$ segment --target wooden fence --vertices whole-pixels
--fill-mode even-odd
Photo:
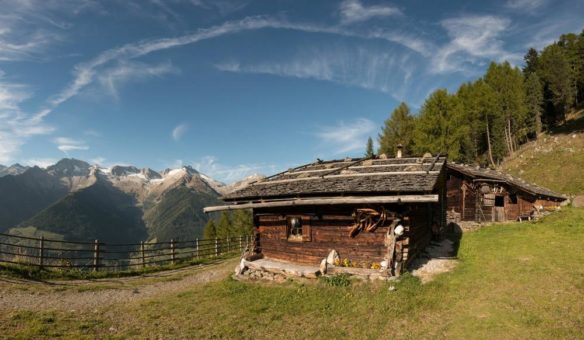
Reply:
[[[109,243],[104,243],[97,240],[90,242],[65,241],[41,238],[26,237],[0,233],[0,263],[9,263],[46,268],[53,268],[87,270],[100,271],[98,270],[115,271],[131,270],[153,266],[166,265],[219,256],[228,253],[240,253],[249,248],[252,240],[250,236],[241,236],[222,239],[197,239],[188,241],[146,242],[121,244]]]

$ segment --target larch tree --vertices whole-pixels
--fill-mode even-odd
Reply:
[[[448,153],[449,157],[454,160],[458,160],[462,159],[461,147],[463,143],[464,136],[468,134],[468,125],[463,124],[463,113],[461,104],[456,96],[449,95],[445,89],[439,89],[432,93],[426,100],[416,121],[415,130],[413,135],[415,151],[420,154],[427,152],[434,154],[441,153],[441,154]]]
[[[233,229],[230,216],[228,212],[224,211],[222,211],[219,220],[217,224],[217,237],[222,239],[226,238],[231,237],[233,233],[232,230]]]
[[[490,65],[484,78],[486,83],[492,88],[495,93],[496,99],[496,114],[500,116],[503,120],[503,133],[507,154],[511,156],[517,148],[517,144],[526,140],[528,133],[524,126],[527,114],[527,109],[525,105],[525,91],[523,74],[518,68],[514,68],[507,62],[499,64],[493,62]]]
[[[391,115],[385,122],[381,133],[378,137],[379,145],[379,149],[378,154],[384,154],[392,156],[396,154],[398,144],[403,145],[403,153],[407,155],[411,154],[413,150],[414,117],[411,115],[410,110],[406,103],[402,102],[391,114]]]
[[[253,216],[251,210],[243,209],[241,210],[235,210],[232,215],[233,234],[231,236],[237,237],[241,236],[252,235],[254,231]]]
[[[365,157],[369,158],[374,156],[373,143],[373,141],[371,137],[369,137],[367,141],[366,148]]]
[[[213,239],[217,237],[217,228],[215,223],[213,219],[210,219],[207,223],[204,228],[204,238],[207,239]]]

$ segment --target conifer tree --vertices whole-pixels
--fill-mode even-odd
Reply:
[[[536,72],[538,67],[538,56],[539,58],[538,52],[534,48],[530,48],[524,57],[525,67],[524,65],[523,72],[526,77],[530,75],[532,73]]]
[[[254,230],[253,220],[253,216],[251,210],[236,210],[232,215],[233,235],[234,237],[252,235]]]
[[[551,126],[565,120],[565,114],[573,105],[574,96],[572,83],[573,83],[572,77],[573,75],[569,61],[561,47],[556,44],[552,44],[544,48],[538,63],[538,74],[543,82],[544,86],[544,97],[545,103],[548,108],[546,115],[546,120]]]
[[[464,124],[462,120],[463,116],[462,107],[459,100],[456,96],[449,95],[445,89],[441,89],[434,91],[426,100],[420,112],[419,117],[416,121],[414,136],[414,147],[416,152],[420,154],[427,152],[434,154],[441,153],[448,153],[450,159],[459,160],[462,158],[461,148],[464,138],[468,133],[468,125]]]
[[[373,146],[373,142],[371,137],[369,137],[367,141],[365,156],[369,158],[374,156]]]
[[[207,223],[204,228],[204,239],[213,239],[217,237],[217,230],[216,225],[213,219],[210,219]]]
[[[525,96],[524,79],[521,72],[518,68],[514,68],[507,62],[499,64],[493,62],[490,65],[484,78],[486,83],[490,86],[495,93],[496,103],[495,109],[496,119],[493,128],[496,134],[495,138],[498,138],[501,132],[503,135],[503,139],[505,143],[506,155],[511,155],[516,150],[518,142],[523,142],[527,139],[528,132],[523,125],[526,120],[527,110],[525,103]],[[504,124],[501,127],[500,123]]]
[[[232,225],[230,217],[228,212],[224,211],[222,211],[219,220],[217,224],[217,237],[222,239],[224,238],[231,237],[233,233],[232,232]]]
[[[526,104],[528,112],[529,119],[528,123],[531,131],[534,133],[536,138],[541,134],[542,130],[542,124],[541,117],[542,119],[543,101],[543,88],[537,73],[533,72],[528,75],[526,81],[525,85],[526,95]]]
[[[411,154],[413,150],[413,142],[414,120],[406,103],[402,102],[392,113],[390,117],[384,122],[384,126],[382,132],[378,137],[379,145],[379,149],[378,154],[386,154],[391,156],[395,155],[398,143],[403,145],[403,153],[407,155]]]

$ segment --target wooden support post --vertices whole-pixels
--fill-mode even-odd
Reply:
[[[218,256],[218,240],[219,239],[215,238],[215,256]]]
[[[195,251],[196,257],[198,260],[199,256],[199,240],[198,237],[195,241]]]
[[[98,271],[99,269],[99,265],[100,249],[100,245],[99,240],[96,239],[94,243],[93,265],[93,269],[94,271]]]
[[[141,257],[142,267],[145,268],[145,248],[144,241],[141,241],[140,245]]]
[[[39,241],[39,268],[42,269],[44,264],[44,236],[41,236],[40,240]]]
[[[171,258],[171,262],[173,266],[175,263],[175,246],[174,239],[171,239],[170,242]]]

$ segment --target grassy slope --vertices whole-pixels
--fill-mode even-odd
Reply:
[[[518,152],[503,163],[503,170],[529,181],[546,187],[560,193],[569,194],[584,194],[584,110],[573,114],[565,126],[559,128],[552,135],[544,135],[538,140],[524,145]],[[580,131],[576,133],[572,131]]]
[[[568,209],[551,216],[540,222],[491,226],[480,231],[464,234],[459,251],[460,263],[454,272],[442,275],[429,284],[421,285],[416,278],[406,275],[392,292],[387,290],[388,283],[356,284],[347,288],[330,287],[320,283],[288,283],[283,285],[236,282],[230,279],[144,302],[84,313],[74,312],[22,312],[0,313],[0,333],[9,336],[60,335],[166,337],[196,337],[265,338],[274,336],[288,338],[384,337],[431,338],[580,338],[584,331],[584,254],[581,250],[584,243],[584,210]]]

